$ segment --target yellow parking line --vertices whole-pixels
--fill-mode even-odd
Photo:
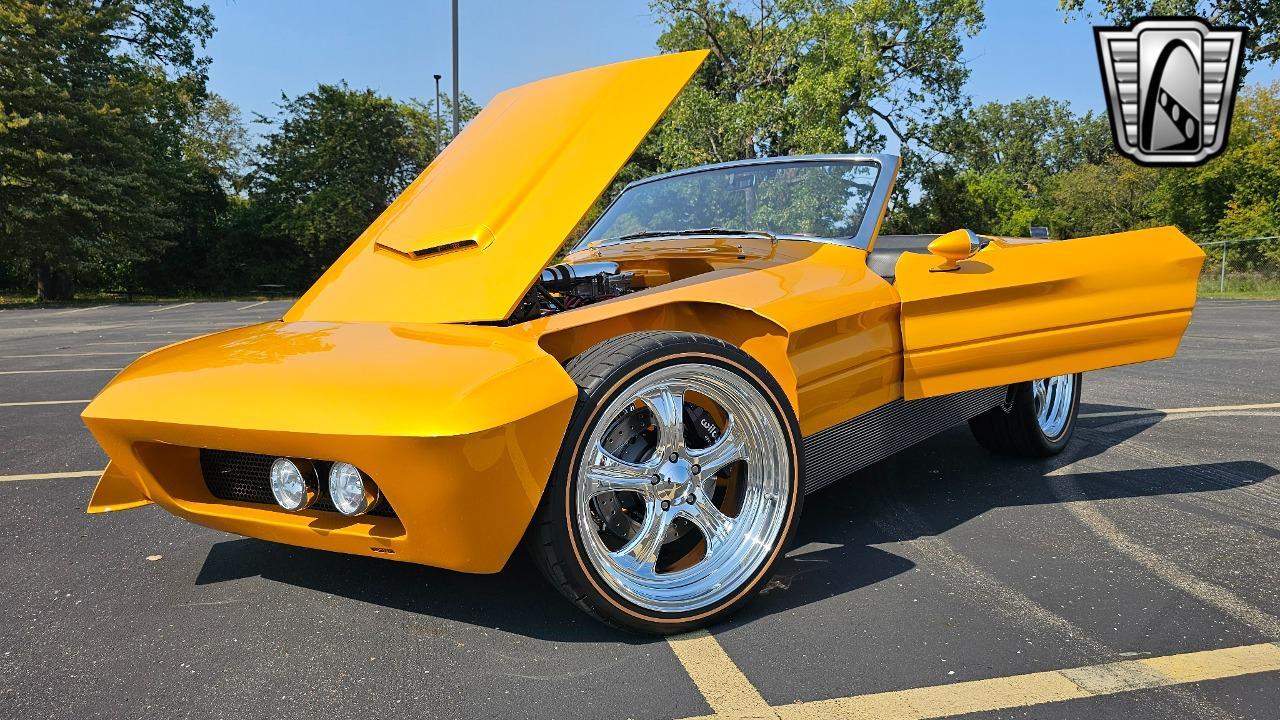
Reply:
[[[74,404],[86,404],[90,402],[89,400],[48,400],[46,401],[3,402],[0,402],[0,407],[15,407],[36,406],[51,405]]]
[[[1280,671],[1280,643],[1265,643],[980,680],[776,706],[760,705],[764,700],[713,638],[703,632],[693,652],[676,653],[716,714],[695,720],[715,718],[777,718],[783,720],[816,720],[820,718],[850,718],[872,720],[919,720],[1040,705],[1057,702],[1269,672]],[[748,697],[747,702],[725,701],[721,694],[710,696],[704,688]],[[673,650],[677,647],[677,639],[672,639]],[[693,660],[692,670],[686,656]]]
[[[17,475],[0,475],[0,482],[6,482],[36,480],[81,478],[88,477],[97,477],[101,475],[104,470],[97,470],[29,474]]]
[[[717,717],[750,718],[773,716],[773,711],[758,691],[749,681],[714,637],[704,630],[693,632],[668,638],[669,645]]]
[[[1214,412],[1267,409],[1280,409],[1280,403],[1263,403],[1261,404],[1251,404],[1224,406],[1189,407],[1165,409],[1149,409],[1087,413],[1080,413],[1078,417],[1083,418],[1116,417],[1135,416],[1159,414],[1174,414],[1200,412]]]

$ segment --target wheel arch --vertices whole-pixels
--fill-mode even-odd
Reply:
[[[724,303],[709,301],[678,301],[670,303],[644,307],[543,333],[538,340],[540,347],[563,364],[601,342],[622,335],[642,330],[688,332],[714,337],[734,345],[761,364],[781,387],[793,412],[799,414],[796,373],[789,355],[790,333],[778,323],[752,310]]]

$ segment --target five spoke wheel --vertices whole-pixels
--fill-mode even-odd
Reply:
[[[608,404],[584,446],[586,450],[579,466],[576,511],[588,559],[613,591],[638,606],[654,610],[682,612],[702,607],[723,597],[760,567],[781,530],[791,470],[781,422],[766,400],[747,379],[719,365],[688,363],[661,368],[628,385]]]
[[[611,338],[577,355],[564,366],[580,391],[557,461],[526,541],[536,563],[551,583],[583,610],[612,625],[645,632],[679,633],[720,620],[744,604],[763,587],[793,535],[801,505],[799,426],[782,388],[758,361],[723,340],[691,333],[646,331]]]

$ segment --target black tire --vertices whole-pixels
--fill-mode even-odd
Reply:
[[[1065,423],[1060,431],[1051,436],[1046,434],[1037,417],[1037,410],[1032,381],[1011,386],[1011,402],[991,409],[971,419],[968,424],[976,440],[986,449],[996,454],[1026,457],[1049,457],[1062,452],[1071,440],[1076,422],[1081,394],[1082,374],[1072,374],[1071,390]]]
[[[733,345],[712,337],[680,332],[636,332],[604,341],[567,363],[566,370],[579,386],[579,399],[549,481],[525,539],[526,547],[549,582],[581,609],[602,622],[629,631],[654,634],[674,634],[716,623],[742,607],[765,585],[794,534],[802,502],[800,472],[802,464],[799,426],[783,391],[762,365]],[[775,539],[760,567],[720,600],[685,612],[662,612],[635,604],[610,587],[589,557],[579,525],[577,507],[579,468],[586,444],[597,423],[617,422],[615,418],[604,417],[604,410],[622,394],[661,370],[677,365],[720,367],[746,379],[763,400],[759,407],[771,407],[785,438],[773,446],[786,448],[790,470],[772,512],[782,518]],[[604,529],[592,527],[590,532],[603,533]]]

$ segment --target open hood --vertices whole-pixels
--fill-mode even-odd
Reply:
[[[497,321],[507,318],[572,230],[695,72],[707,53],[695,51],[617,63],[539,81],[499,93],[430,166],[364,232],[284,316],[287,321],[438,323]]]

